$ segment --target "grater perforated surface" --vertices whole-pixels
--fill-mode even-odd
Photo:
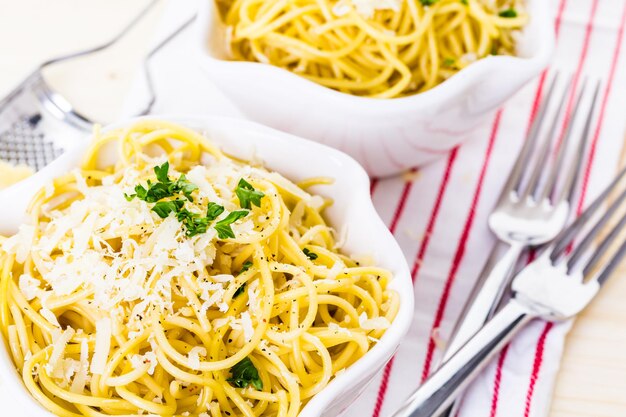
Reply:
[[[9,125],[7,129],[0,131],[0,160],[6,161],[13,164],[24,165],[30,166],[36,171],[42,168],[51,162],[63,153],[63,149],[55,145],[52,139],[47,136],[39,126],[43,116],[39,113],[34,114],[22,116],[17,120]]]

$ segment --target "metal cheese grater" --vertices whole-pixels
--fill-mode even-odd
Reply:
[[[130,31],[160,0],[153,0],[117,35],[110,41],[97,47],[53,59],[42,64],[0,102],[0,159],[14,165],[26,165],[37,171],[48,164],[91,131],[94,122],[76,111],[68,100],[49,86],[41,74],[47,67],[81,57],[97,53],[114,45]],[[156,46],[145,58],[143,68],[148,89],[148,97],[144,109],[136,115],[148,114],[156,98],[149,70],[149,59],[195,20],[195,14]]]

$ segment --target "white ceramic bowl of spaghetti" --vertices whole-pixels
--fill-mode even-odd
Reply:
[[[324,143],[344,151],[361,163],[370,175],[383,176],[397,173],[440,157],[467,138],[473,130],[529,80],[538,75],[548,63],[553,49],[554,33],[548,2],[541,0],[524,0],[528,21],[516,40],[515,56],[501,55],[483,57],[427,91],[391,99],[380,99],[353,95],[331,89],[277,66],[231,59],[232,52],[228,50],[230,36],[215,5],[215,0],[201,0],[199,17],[196,22],[195,48],[204,72],[236,105],[249,118],[275,128]]]
[[[353,402],[363,390],[367,383],[372,380],[374,375],[378,372],[391,357],[409,327],[413,314],[413,293],[410,276],[404,256],[389,231],[376,213],[369,196],[369,179],[358,163],[357,163],[352,158],[334,149],[243,120],[228,119],[215,117],[179,118],[179,117],[167,117],[158,119],[165,119],[193,129],[196,132],[201,132],[227,154],[243,161],[256,161],[255,163],[261,163],[263,167],[284,175],[287,178],[294,181],[300,181],[308,178],[330,177],[334,179],[332,184],[314,183],[313,186],[306,186],[306,191],[329,198],[335,202],[330,206],[324,209],[324,217],[328,219],[330,225],[345,231],[341,252],[349,256],[359,255],[370,258],[376,266],[388,271],[393,278],[388,281],[383,277],[384,286],[386,287],[385,291],[393,291],[397,295],[394,302],[395,304],[397,300],[397,313],[386,329],[379,332],[382,335],[380,339],[366,339],[371,341],[367,342],[371,347],[357,360],[346,367],[346,369],[338,375],[333,375],[327,385],[305,402],[305,404],[298,414],[301,417],[317,417],[322,415],[338,415]],[[47,385],[47,389],[56,385],[52,381],[57,381],[57,383],[66,379],[62,387],[54,387],[64,391],[59,394],[72,399],[77,398],[75,402],[64,402],[58,399],[61,409],[73,409],[72,403],[76,404],[84,401],[83,408],[79,408],[78,414],[91,410],[94,412],[93,404],[101,404],[102,410],[107,410],[107,404],[119,412],[119,410],[126,410],[125,414],[133,414],[133,407],[137,406],[130,403],[152,404],[153,408],[165,407],[166,409],[176,403],[179,407],[195,407],[185,400],[185,389],[193,390],[190,388],[194,383],[183,384],[184,379],[182,381],[172,380],[168,387],[162,387],[167,392],[163,394],[163,398],[159,397],[157,402],[156,397],[152,398],[155,394],[150,395],[150,388],[137,388],[137,386],[132,384],[126,386],[123,380],[125,378],[138,378],[131,375],[136,372],[141,373],[142,368],[145,374],[142,377],[146,377],[145,372],[148,372],[151,377],[153,374],[146,370],[152,366],[152,372],[154,372],[153,381],[163,380],[165,371],[159,369],[159,365],[154,361],[158,359],[159,364],[166,356],[160,357],[161,348],[154,348],[152,344],[159,345],[159,336],[158,335],[150,342],[152,352],[157,352],[156,357],[151,357],[146,354],[140,355],[137,363],[125,363],[126,368],[120,368],[115,372],[115,377],[108,380],[107,385],[110,381],[113,387],[124,388],[124,391],[115,391],[115,389],[107,392],[121,392],[123,398],[135,398],[135,402],[125,403],[124,400],[115,394],[116,400],[109,399],[103,403],[104,400],[98,399],[99,403],[89,396],[95,394],[90,394],[89,391],[83,391],[89,380],[93,381],[96,373],[103,382],[104,364],[114,362],[113,350],[108,355],[100,356],[98,345],[106,342],[98,341],[98,333],[101,333],[104,327],[100,328],[100,324],[108,326],[109,329],[113,329],[113,334],[119,331],[129,340],[119,346],[129,346],[128,349],[133,348],[132,340],[142,340],[141,330],[137,331],[135,335],[131,336],[130,327],[137,325],[142,326],[135,318],[133,323],[124,321],[124,325],[129,329],[117,329],[115,324],[110,324],[118,319],[99,319],[95,322],[95,331],[89,322],[70,312],[69,315],[65,316],[66,313],[60,313],[51,306],[50,308],[55,311],[47,310],[48,303],[54,304],[58,299],[55,297],[59,296],[55,286],[60,284],[62,288],[67,289],[66,285],[73,285],[71,283],[50,281],[46,284],[42,275],[39,276],[45,287],[39,288],[39,284],[32,286],[32,276],[25,278],[23,283],[22,278],[19,279],[19,289],[17,289],[17,277],[15,280],[16,284],[9,284],[8,278],[5,278],[3,291],[7,298],[3,302],[3,310],[5,305],[13,310],[4,312],[3,331],[8,332],[9,343],[4,342],[0,348],[0,379],[2,380],[2,388],[10,390],[12,398],[18,403],[23,415],[42,416],[54,415],[49,411],[50,407],[56,407],[53,400],[50,400],[42,391],[36,391],[40,393],[40,397],[52,405],[45,409],[28,393],[39,384]],[[102,181],[102,186],[107,185],[107,188],[116,184],[101,180],[103,173],[98,174],[100,164],[110,164],[116,157],[111,155],[110,146],[107,151],[99,150],[96,158],[86,160],[86,155],[89,155],[94,150],[91,143],[88,141],[69,151],[50,165],[33,176],[1,192],[2,200],[12,202],[11,206],[5,205],[0,209],[2,222],[0,222],[0,230],[5,236],[16,232],[16,225],[24,221],[24,214],[32,197],[40,190],[37,198],[47,199],[45,204],[57,205],[61,201],[55,192],[66,192],[69,183],[69,191],[71,192],[76,185],[81,193],[87,192],[84,187],[99,187],[100,181]],[[161,124],[156,118],[141,118],[107,127],[106,129],[103,129],[101,137],[106,138],[112,131],[124,136],[124,132],[129,132],[134,135],[137,129],[148,129],[140,132],[147,141],[155,140],[154,134],[157,130],[161,131],[170,129],[170,125]],[[251,178],[257,178],[250,181],[258,188],[255,191],[252,185],[244,182],[243,192],[250,192],[251,200],[246,203],[249,209],[248,214],[253,213],[254,210],[261,210],[261,206],[269,204],[270,206],[277,196],[270,193],[269,189],[260,185],[263,181],[258,179],[255,173],[248,168],[243,169],[247,173],[243,175],[251,175]],[[31,386],[27,389],[22,378],[16,370],[15,357],[24,363],[24,369],[27,369],[26,364],[42,360],[38,369],[38,379],[25,378],[24,380],[28,379]],[[239,278],[250,274],[250,271],[256,271],[255,267],[261,269],[259,258],[252,256],[253,262],[246,263],[235,267],[237,263],[241,263],[241,257],[232,257],[232,265],[230,260],[227,265],[240,271],[239,275],[232,273]],[[220,399],[216,393],[216,400],[208,402],[204,411],[190,414],[213,416],[212,413],[220,413],[220,405],[231,406],[230,400],[224,398]],[[229,397],[239,395],[261,395],[261,394],[252,394],[252,382],[243,381],[249,383],[249,391],[245,384],[242,390],[234,391],[234,387],[240,387],[237,381],[221,382]],[[209,359],[205,348],[195,348],[195,364],[192,364],[192,352],[189,352],[187,359],[182,360],[188,367],[183,369],[195,369],[201,371],[199,367],[206,355],[206,359]],[[168,213],[165,216],[159,214],[160,217],[154,217],[163,228],[166,222],[170,221],[177,225],[175,229],[180,226],[179,234],[183,227],[187,227],[187,237],[192,235],[191,223],[187,223],[171,215],[168,217]],[[265,359],[256,359],[254,361],[259,367],[256,377],[260,385],[268,386],[261,381],[264,377],[267,384],[270,373],[277,371],[270,369],[267,374],[263,367]],[[36,306],[32,303],[39,303],[36,308],[41,308],[39,312],[43,316],[38,318],[38,324],[48,321],[45,325],[35,325],[35,322],[28,321],[33,317],[27,312],[28,309],[24,310],[25,305]],[[137,196],[127,196],[124,198],[115,198],[126,207],[126,204],[142,205],[144,202],[138,200],[144,198],[144,201],[148,201],[145,197],[141,197],[139,191]],[[32,348],[33,343],[43,343],[47,353],[43,353],[45,350],[30,352],[26,356],[21,351],[20,345],[25,342],[27,346],[24,349],[28,349],[29,342]],[[245,336],[245,324],[243,332],[231,330],[230,337],[242,339],[245,336],[245,344],[231,351],[235,352],[237,349],[244,349],[249,340],[254,340],[255,335]],[[21,330],[17,329],[20,325],[19,321],[14,321],[19,316],[25,318],[29,333],[34,340],[27,337],[26,340],[18,334]],[[176,334],[183,334],[184,336],[179,336],[188,342],[176,342],[167,338],[179,348],[190,350],[184,347],[185,343],[192,343],[189,334],[186,334],[183,328],[178,329]],[[45,342],[47,339],[42,335],[48,331],[46,328],[56,321],[57,327],[60,321],[62,323],[61,326],[68,325],[63,329],[59,326],[55,332],[54,328],[51,335],[53,342]],[[182,198],[183,194],[180,194],[180,205],[178,208],[180,210],[184,202],[187,208],[194,201],[194,204],[201,204],[204,198],[197,194],[195,200]],[[107,298],[102,299],[96,295],[89,296],[94,298],[88,304],[83,304],[83,308],[87,308],[87,315],[92,314],[95,310],[92,310],[93,307],[87,307],[87,305],[96,305]],[[265,216],[253,217],[258,220],[253,221],[268,221],[259,231],[269,230],[271,224],[270,215],[266,218]],[[285,403],[285,394],[278,393],[274,396],[270,391],[265,398],[274,398],[273,401],[279,401],[281,404]],[[280,409],[280,415],[294,415],[293,410],[288,410],[291,406],[287,402],[283,409],[276,405],[277,410]],[[259,203],[260,199],[254,202],[254,193],[262,189],[265,191],[265,202]],[[211,389],[207,388],[206,396],[213,392],[219,392],[221,386],[215,381],[212,381]],[[21,236],[10,245],[3,243],[3,250],[9,251],[5,253],[12,253],[9,247],[13,244],[21,245]],[[306,256],[304,259],[315,260],[318,256],[324,260],[324,252],[321,252],[313,258],[310,252],[304,251]],[[190,173],[187,180],[183,177],[178,179],[184,185],[186,181],[197,181],[198,176]],[[179,317],[180,320],[189,315],[194,318],[193,308],[183,311]],[[164,324],[162,329],[160,320],[158,328],[162,330],[165,336],[165,326],[167,325],[170,332],[172,329],[168,321],[173,319],[164,319]],[[200,191],[197,187],[186,190],[182,186],[173,192],[185,193],[186,192]],[[225,296],[230,300],[231,308],[236,302],[234,298],[239,296],[235,293],[228,296],[228,289]],[[59,213],[71,209],[60,204],[57,214],[45,214],[52,216],[61,216]],[[74,331],[72,327],[86,326],[92,330],[84,333],[82,331]],[[66,246],[61,245],[53,251],[55,253],[55,259],[61,259],[59,253],[65,250],[61,248]],[[244,290],[245,298],[251,297],[252,281],[248,282],[248,290]],[[44,299],[41,295],[46,288],[51,288],[52,295]],[[6,255],[1,255],[6,258],[6,256],[15,256],[17,264],[14,267],[21,268],[19,262],[24,262],[19,260],[20,254]],[[201,403],[202,395],[195,391],[193,395],[197,396],[197,400],[194,396],[194,404]],[[54,187],[47,185],[51,178],[65,178],[55,183]],[[213,320],[212,332],[220,332],[219,327],[225,324],[217,324]],[[82,174],[65,175],[80,166],[84,171],[74,171],[74,172],[82,172]],[[230,222],[235,230],[229,232],[237,234],[238,239],[240,236],[240,228],[235,228],[235,223]],[[237,405],[238,407],[247,407],[246,405],[254,403],[259,404],[256,400],[246,400],[246,404]],[[125,251],[125,245],[120,242],[121,247],[115,250],[119,255]],[[83,225],[89,222],[87,220],[74,227],[74,231],[86,226]],[[225,349],[231,349],[230,343],[241,343],[228,339],[228,344],[224,344]],[[82,337],[85,334],[85,342],[76,342],[74,338]],[[166,393],[172,390],[180,396],[175,398]],[[50,222],[54,222],[50,217],[42,226],[44,230]],[[343,272],[338,273],[338,270],[334,274],[336,277],[334,279],[341,279]],[[97,270],[98,266],[96,261],[88,268]],[[86,372],[94,372],[90,379],[85,379]],[[128,155],[138,155],[130,148],[123,148],[130,152]],[[62,375],[74,364],[76,369],[72,369],[69,374]],[[242,208],[245,206],[242,197],[237,194]],[[94,337],[94,346],[91,345],[92,342],[86,342],[89,337]],[[22,304],[20,308],[19,302],[7,302],[7,300],[17,300],[19,298]],[[87,201],[88,199],[83,200],[70,193],[71,196],[78,199],[76,201]],[[236,378],[234,367],[230,371],[232,373],[232,378]],[[227,211],[235,210],[224,203]],[[249,298],[248,303],[242,305],[251,305],[255,303]],[[102,397],[108,390],[98,391]],[[76,291],[86,290],[87,287],[79,287]],[[156,204],[153,206],[152,212],[157,213]],[[222,249],[218,249],[218,254],[228,254],[229,252],[220,252]],[[197,293],[197,297],[201,301],[204,296]],[[102,148],[97,149],[105,149],[106,142],[102,141]],[[260,294],[265,294],[266,289],[263,286]],[[206,233],[206,227],[197,233]],[[25,253],[20,256],[28,258],[30,255]],[[165,176],[174,175],[171,170],[168,175],[167,170]],[[261,295],[258,300],[255,301],[260,303],[260,300],[265,300]],[[361,318],[359,317],[359,324],[352,322],[352,326],[359,325]],[[242,378],[249,378],[249,375],[239,375]],[[147,172],[152,172],[151,165],[145,165],[150,168]],[[40,330],[35,330],[37,326],[44,326]],[[174,298],[170,301],[176,305],[177,302]],[[110,339],[111,331],[105,332]],[[311,365],[315,368],[326,365]],[[192,372],[195,375],[197,372],[188,370],[188,375]],[[146,321],[150,309],[146,310]],[[161,412],[157,414],[169,415],[169,413]],[[331,313],[335,317],[337,314],[335,310]],[[385,312],[389,307],[381,307]],[[129,372],[125,376],[118,373]],[[290,190],[298,195],[299,191]],[[101,215],[107,215],[105,209]],[[187,284],[181,284],[180,290]],[[366,316],[371,314],[368,308]],[[219,314],[217,310],[210,314]],[[169,137],[169,132],[162,137]],[[42,240],[36,240],[35,242],[43,243]],[[306,317],[302,319],[301,323],[306,321]],[[345,337],[345,336],[328,336],[328,337]],[[80,359],[71,359],[71,358],[78,358],[80,350]],[[102,368],[98,371],[94,371],[95,368]],[[188,135],[184,131],[181,136]],[[360,264],[344,264],[348,266]],[[106,293],[111,289],[102,290]],[[252,233],[249,227],[247,233]],[[74,262],[70,257],[68,262]],[[41,262],[35,258],[35,263]],[[173,161],[172,169],[176,166]],[[180,132],[174,128],[173,132]],[[183,162],[178,161],[184,166],[184,157]],[[200,362],[198,362],[198,355],[200,355]],[[45,246],[36,246],[38,249]],[[346,323],[351,321],[345,318]],[[146,403],[142,403],[142,400],[148,401]],[[91,185],[94,180],[96,185]],[[90,366],[85,364],[90,361]],[[234,415],[239,415],[239,410]],[[158,126],[146,128],[146,126]],[[246,162],[242,166],[247,167]],[[158,172],[156,178],[160,178]],[[308,223],[312,217],[306,220]],[[232,252],[240,255],[240,252]],[[261,252],[261,260],[264,260]],[[288,284],[287,289],[292,288]],[[261,326],[258,322],[255,326]],[[283,382],[289,385],[289,381]],[[86,404],[92,404],[88,408]],[[58,370],[61,374],[56,375]],[[263,415],[261,410],[261,414],[254,414],[255,415]],[[280,185],[285,183],[279,181]],[[147,187],[150,189],[149,181]],[[156,322],[151,321],[154,326]],[[45,258],[44,255],[37,255]],[[269,266],[269,259],[266,259]],[[242,285],[239,288],[246,288]],[[276,382],[272,383],[273,388]],[[174,383],[177,386],[172,388]],[[79,385],[76,391],[74,388]],[[141,394],[133,397],[134,394]],[[101,161],[111,161],[106,163]],[[257,279],[261,282],[261,277]],[[263,308],[261,304],[258,308]],[[44,314],[44,309],[48,313]],[[230,325],[234,329],[238,328]],[[116,409],[118,406],[123,408]],[[180,149],[189,149],[184,147]],[[84,178],[79,180],[75,178]],[[89,182],[89,185],[83,181]],[[241,186],[241,180],[238,186]],[[84,204],[93,204],[88,202]],[[211,333],[213,339],[214,333]],[[147,393],[141,390],[147,390]],[[215,221],[219,220],[218,216]],[[371,283],[367,285],[375,285]],[[180,408],[176,412],[177,415]],[[36,226],[37,231],[39,226]],[[295,280],[296,275],[293,275]],[[329,276],[328,279],[333,279]],[[22,313],[19,313],[21,308]],[[145,142],[145,143],[152,143],[152,142]],[[50,316],[57,316],[50,318]],[[102,340],[106,338],[103,336]],[[269,354],[268,358],[272,356]],[[219,308],[222,311],[221,306]]]

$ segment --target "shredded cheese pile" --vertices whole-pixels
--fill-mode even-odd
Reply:
[[[29,391],[43,406],[59,416],[100,415],[295,416],[310,398],[369,350],[385,332],[398,311],[398,295],[386,288],[391,274],[384,269],[363,265],[339,252],[334,230],[325,223],[321,212],[330,202],[305,190],[311,185],[327,183],[327,179],[315,179],[296,185],[279,174],[227,157],[199,133],[167,122],[147,121],[97,137],[81,168],[55,180],[37,194],[29,209],[31,222],[21,226],[17,234],[3,240],[0,261],[0,323],[12,357]],[[119,149],[119,163],[102,166],[100,155],[113,147]]]

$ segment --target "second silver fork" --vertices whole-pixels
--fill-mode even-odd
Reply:
[[[527,249],[551,242],[565,226],[568,219],[578,175],[582,168],[582,161],[599,90],[599,83],[595,88],[592,101],[585,117],[585,124],[569,165],[564,167],[565,156],[572,141],[573,130],[586,90],[586,81],[579,93],[571,116],[568,120],[562,139],[557,134],[561,114],[571,87],[568,82],[559,100],[558,107],[546,133],[542,136],[542,128],[555,93],[558,79],[558,73],[552,80],[545,98],[531,127],[525,142],[504,186],[495,208],[489,217],[489,226],[500,241],[495,245],[454,329],[442,361],[447,360],[476,333],[495,312],[510,281],[514,269],[521,255]],[[552,142],[557,140],[556,154],[551,158]],[[500,257],[502,243],[508,245],[505,255]],[[529,167],[535,149],[537,155],[533,168]],[[456,415],[454,407],[448,415]]]

